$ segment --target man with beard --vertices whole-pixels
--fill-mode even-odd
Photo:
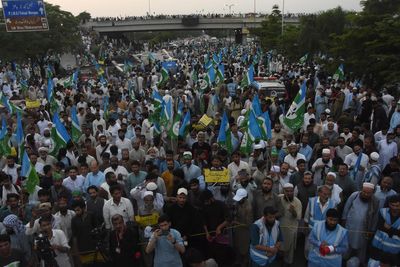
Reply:
[[[390,176],[387,176],[383,177],[380,183],[380,187],[378,184],[376,187],[375,193],[374,194],[377,199],[378,199],[379,203],[379,207],[380,209],[383,208],[387,199],[388,198],[393,195],[396,195],[397,193],[396,191],[392,189],[393,183],[393,178]]]
[[[347,250],[349,245],[347,236],[348,236],[347,230],[338,224],[339,220],[339,214],[336,209],[329,209],[326,214],[326,220],[319,222],[315,224],[309,237],[309,241],[311,245],[308,257],[308,267],[319,267],[323,266],[330,267],[335,267],[342,266],[342,256]]]
[[[241,188],[245,189],[247,192],[247,197],[250,203],[253,203],[253,193],[257,188],[257,186],[255,182],[249,175],[245,169],[239,171],[235,180],[233,181],[232,186],[232,191],[236,191]]]
[[[72,238],[72,242],[73,246],[77,248],[81,256],[85,255],[90,254],[90,251],[94,251],[96,248],[96,243],[91,234],[92,230],[97,227],[99,223],[96,219],[96,215],[86,210],[86,206],[84,200],[80,200],[72,202],[72,208],[75,212],[76,216],[72,218],[71,222]]]
[[[303,176],[302,181],[295,186],[294,190],[294,194],[300,201],[302,205],[302,214],[301,218],[304,218],[304,214],[310,198],[315,197],[317,192],[317,187],[313,182],[313,176],[312,172],[308,171],[306,171]]]
[[[345,145],[345,138],[343,137],[338,137],[337,140],[337,145],[335,148],[335,150],[336,156],[340,158],[344,161],[346,156],[352,153],[352,149],[349,146]]]
[[[251,267],[264,267],[270,265],[274,261],[277,254],[281,246],[283,240],[279,222],[276,218],[276,212],[274,208],[269,206],[264,208],[263,212],[263,216],[257,220],[251,225],[250,232],[250,251]]]
[[[132,149],[132,141],[125,137],[125,130],[121,128],[121,129],[118,130],[118,137],[115,143],[115,144],[120,150],[124,149],[128,149],[130,152]]]
[[[185,165],[184,163],[181,168],[182,169],[184,173],[184,177],[186,182],[189,183],[191,179],[195,178],[199,179],[200,176],[202,176],[202,173],[200,168],[192,163],[192,153],[189,151],[187,151],[183,153],[184,161]]]
[[[12,184],[16,184],[18,176],[18,168],[21,166],[17,164],[15,164],[15,160],[14,156],[10,155],[8,155],[7,158],[7,163],[5,167],[4,167],[2,171],[8,175],[10,175],[12,179]]]
[[[284,194],[279,196],[283,207],[283,212],[282,216],[279,220],[281,224],[288,228],[282,232],[284,241],[281,249],[284,253],[284,266],[288,267],[292,266],[293,262],[294,255],[294,251],[296,247],[297,233],[297,229],[302,213],[302,205],[300,201],[297,197],[294,197],[294,186],[290,183],[286,183],[283,188],[284,188]]]
[[[166,170],[162,172],[161,177],[164,181],[166,187],[167,195],[168,198],[172,198],[170,200],[174,201],[174,197],[173,199],[172,196],[174,184],[173,178],[173,172],[175,168],[174,161],[173,159],[168,159],[166,165],[167,163],[167,168]]]
[[[298,147],[296,143],[293,142],[288,145],[288,150],[289,154],[285,156],[284,161],[285,163],[289,164],[290,173],[293,173],[295,170],[296,172],[297,161],[301,159],[304,160],[305,160],[305,156],[299,153],[298,152]]]
[[[350,173],[350,178],[354,181],[357,188],[357,189],[361,189],[362,183],[364,176],[364,172],[368,165],[369,161],[369,157],[365,154],[362,151],[362,145],[356,144],[354,144],[353,151],[354,152],[346,156],[344,162],[349,168],[351,172]]]
[[[349,176],[348,167],[345,163],[341,163],[338,167],[338,171],[337,176],[335,180],[335,184],[337,184],[343,190],[341,196],[342,201],[341,202],[337,210],[341,213],[347,200],[354,191],[356,191],[356,187],[354,181],[351,180]]]
[[[248,198],[248,193],[245,189],[241,188],[236,191],[233,201],[235,201],[233,219],[233,245],[238,255],[236,258],[237,266],[240,267],[247,267],[248,262],[249,260],[248,255],[250,235],[250,231],[249,226],[253,221],[253,214],[252,207],[251,203]]]
[[[71,221],[74,216],[75,216],[75,212],[71,210],[68,209],[68,200],[67,196],[65,196],[61,195],[58,199],[57,204],[59,210],[54,216],[60,223],[60,228],[64,233],[67,238],[68,241],[70,241],[72,234]]]
[[[49,155],[48,156],[49,149],[46,147],[41,147],[38,149],[39,155],[40,156],[37,160],[37,162],[41,163],[45,165],[50,165],[52,166],[56,164],[57,162],[57,161],[53,156]]]
[[[396,142],[394,142],[394,137],[395,137],[394,133],[388,133],[386,139],[387,140],[383,140],[378,143],[379,159],[379,163],[381,168],[383,169],[389,162],[391,158],[397,156],[398,150],[398,146]]]
[[[276,217],[279,218],[283,212],[283,208],[280,200],[277,194],[272,191],[273,184],[273,180],[271,178],[267,177],[266,177],[263,182],[261,188],[255,192],[253,202],[254,207],[254,211],[253,213],[255,218],[259,218],[263,216],[263,211],[265,207],[273,207],[277,210]]]
[[[1,171],[0,172],[0,207],[5,207],[7,204],[7,195],[10,194],[17,194],[19,195],[21,190],[20,187],[12,183],[12,177]]]
[[[314,172],[314,183],[318,186],[322,185],[323,184],[323,180],[332,167],[333,164],[330,155],[330,150],[326,148],[327,149],[323,149],[322,153],[322,157],[317,159],[312,166],[311,170]]]
[[[372,236],[365,233],[370,232],[376,232],[377,217],[379,210],[379,202],[373,194],[374,192],[374,185],[370,183],[363,183],[362,190],[353,193],[346,202],[342,216],[343,225],[349,230],[349,234],[350,256],[354,256],[357,257],[360,263],[364,265],[366,258],[366,251],[369,240]]]
[[[86,207],[87,211],[93,214],[96,218],[97,223],[99,223],[99,224],[103,222],[103,207],[105,202],[104,198],[101,198],[98,194],[99,188],[93,185],[88,187],[87,192],[88,197],[86,199]]]
[[[296,164],[297,164],[297,166],[296,170],[290,177],[289,181],[292,185],[297,186],[297,184],[301,182],[303,178],[304,174],[306,170],[306,161],[302,159],[299,159]]]
[[[271,142],[272,146],[273,144],[274,146],[277,139],[281,139],[283,140],[286,133],[282,130],[282,126],[279,122],[275,122],[274,129],[272,132],[272,137]]]
[[[104,135],[99,135],[99,143],[100,143],[96,148],[96,157],[99,162],[100,166],[103,162],[103,157],[104,153],[108,153],[111,154],[110,151],[110,144],[107,143],[107,137]]]
[[[229,176],[231,183],[236,178],[239,171],[245,169],[248,173],[249,174],[251,173],[250,168],[247,162],[241,160],[241,155],[239,151],[234,151],[231,156],[232,161],[228,166]]]
[[[379,260],[381,263],[388,264],[391,266],[400,266],[400,257],[399,259],[400,250],[400,195],[396,195],[388,198],[388,208],[384,208],[380,209],[378,221],[377,231],[372,242],[372,254],[371,258],[375,260]]]
[[[171,223],[171,227],[172,227],[180,232],[183,240],[188,242],[188,239],[192,233],[192,227],[195,222],[194,220],[195,216],[194,209],[187,201],[188,192],[186,188],[179,188],[177,192],[176,203],[174,203],[166,209],[166,213],[170,219]]]

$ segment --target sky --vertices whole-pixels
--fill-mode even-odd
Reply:
[[[149,10],[149,1],[150,1],[150,10],[152,14],[180,14],[203,13],[229,13],[229,9],[228,5],[233,5],[231,9],[233,13],[244,13],[253,12],[254,8],[254,0],[112,0],[114,1],[97,0],[46,0],[47,2],[58,5],[63,9],[71,12],[76,15],[83,11],[89,12],[93,17],[106,16],[141,16],[146,14]],[[360,0],[256,0],[256,12],[269,13],[272,9],[272,7],[275,3],[282,7],[282,1],[285,1],[285,12],[296,13],[309,13],[321,11],[341,6],[344,10],[361,10]]]

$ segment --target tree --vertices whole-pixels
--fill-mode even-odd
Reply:
[[[81,22],[84,23],[90,20],[91,18],[91,14],[85,11],[81,12],[80,14],[78,14],[76,18]]]
[[[2,44],[0,47],[0,54],[2,58],[8,60],[32,58],[37,56],[46,54],[50,49],[58,53],[71,51],[78,47],[80,43],[79,27],[79,21],[69,12],[61,10],[59,6],[49,4],[45,2],[47,15],[50,31],[41,32],[7,33],[4,27],[0,28],[0,43]]]
[[[381,89],[384,84],[392,84],[400,81],[400,19],[399,15],[400,9],[400,2],[388,0],[369,0],[361,2],[364,7],[362,12],[349,17],[351,26],[346,28],[343,34],[335,36],[331,51],[335,56],[343,58],[347,68],[353,72],[357,77],[363,77],[363,83],[377,89]]]

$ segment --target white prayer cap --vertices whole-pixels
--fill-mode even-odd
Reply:
[[[326,148],[322,150],[322,154],[329,154],[330,156],[330,149],[326,149]]]
[[[246,109],[242,109],[241,111],[241,115],[245,115],[247,111]]]
[[[280,171],[280,167],[276,165],[275,165],[271,167],[270,171],[275,173],[279,173]]]
[[[375,187],[375,185],[371,183],[366,182],[364,183],[363,184],[363,189],[364,187],[367,188],[374,189]]]
[[[325,109],[325,112],[326,114],[330,114],[331,110],[330,112],[330,109]]]
[[[291,142],[288,146],[288,147],[297,146],[297,144],[293,142]]]
[[[41,147],[37,150],[40,152],[44,151],[47,152],[50,150],[46,147]]]
[[[152,191],[145,191],[143,197],[144,199],[146,196],[150,196],[154,197],[154,195]]]
[[[285,183],[283,186],[283,188],[293,188],[294,187],[292,183]]]
[[[190,158],[188,157],[192,158],[192,153],[190,151],[186,151],[183,153],[183,157],[187,157]]]
[[[243,198],[247,197],[248,194],[246,190],[242,188],[241,188],[237,190],[235,196],[234,195],[233,200],[239,202],[237,201],[241,201]]]
[[[377,152],[372,152],[370,155],[370,159],[374,161],[378,161],[380,156],[379,155]]]
[[[151,182],[146,185],[146,189],[150,191],[154,191],[157,190],[158,187],[156,183],[152,182]]]
[[[179,188],[177,192],[177,195],[184,194],[184,195],[188,195],[188,192],[186,188]]]
[[[328,172],[327,175],[328,176],[334,176],[332,177],[336,178],[336,173],[332,172]]]
[[[261,144],[255,144],[254,146],[254,150],[261,149],[263,148]]]

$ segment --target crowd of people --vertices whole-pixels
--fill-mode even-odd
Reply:
[[[27,105],[20,115],[24,134],[22,143],[14,130],[19,127],[17,112],[3,108],[4,123],[0,165],[0,266],[36,266],[40,263],[50,266],[142,266],[146,267],[187,266],[298,266],[306,259],[309,266],[400,266],[400,159],[397,152],[400,142],[400,101],[388,92],[370,88],[350,79],[335,79],[320,66],[313,63],[297,64],[270,53],[264,53],[254,44],[223,47],[218,43],[204,43],[202,47],[183,45],[171,53],[178,60],[175,69],[170,69],[167,78],[162,75],[162,62],[150,59],[148,64],[135,64],[122,72],[110,69],[101,74],[98,66],[86,80],[79,76],[74,84],[61,84],[55,68],[51,76],[26,64],[22,74],[17,75],[13,64],[3,64],[0,74],[3,101],[28,98],[40,99],[40,107],[32,110]],[[268,112],[271,125],[270,138],[254,140],[247,154],[240,150],[247,132],[247,114],[253,112],[255,102],[259,102],[262,112]],[[269,73],[285,85],[287,95],[283,98],[269,96],[256,86],[243,83],[250,65],[254,65],[254,76]],[[306,86],[304,121],[300,129],[292,132],[282,120],[304,81]],[[164,124],[158,125],[156,99],[170,104],[175,115],[190,114],[189,122],[174,140],[167,125],[173,123],[173,116]],[[219,63],[225,66],[224,81],[218,84],[209,83],[204,89],[201,81],[207,79],[207,64],[212,54],[219,54]],[[59,148],[53,118],[56,113],[71,137],[77,124],[82,134]],[[40,181],[31,188],[32,177],[24,177],[21,143]],[[227,116],[230,142],[221,143],[222,120]],[[45,96],[51,81],[54,85],[55,106]],[[22,90],[20,76],[27,78],[29,89]],[[119,48],[114,45],[107,45],[108,53]],[[210,173],[219,178],[217,182],[210,180]],[[85,39],[88,54],[91,43]],[[72,110],[77,110],[75,122]]]
[[[198,13],[200,14],[182,15],[166,15],[162,14],[154,15],[141,16],[107,17],[95,17],[88,20],[93,22],[112,21],[120,21],[141,20],[145,20],[166,19],[178,19],[194,17],[205,18],[232,18],[230,17],[239,18],[245,18],[254,16],[254,13],[242,14],[243,13],[226,14],[210,13],[206,14]],[[284,18],[296,18],[307,15],[306,13],[285,13]],[[265,16],[268,14],[261,13],[257,13],[256,16],[261,17]]]

